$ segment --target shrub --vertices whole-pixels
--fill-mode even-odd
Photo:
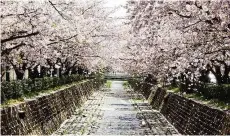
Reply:
[[[216,99],[226,102],[230,102],[230,84],[214,85],[216,84],[207,84],[203,86],[198,88],[198,92],[202,93],[200,94],[203,95],[205,98],[210,99]]]
[[[9,82],[2,82],[1,87],[1,102],[5,101],[11,98],[13,91],[13,86],[11,84],[13,83]]]
[[[67,83],[66,81],[67,77],[68,76],[61,76],[59,80],[59,84],[63,85]]]
[[[52,87],[53,83],[53,81],[51,77],[46,77],[42,79],[42,89],[45,90],[46,90]]]
[[[33,81],[30,79],[26,79],[21,81],[22,85],[22,89],[24,94],[29,94],[31,91],[33,87]]]
[[[1,89],[1,102],[11,99],[14,99],[22,97],[23,93],[23,83],[22,85],[21,81],[13,81],[11,82],[2,82]]]
[[[73,83],[71,82],[79,81],[86,78],[80,75],[71,75],[69,76],[63,76],[59,78],[57,77],[53,77],[37,78],[33,80],[32,79],[28,79],[11,81],[10,82],[6,81],[1,82],[1,103],[10,99],[16,99],[28,94],[33,93],[37,93],[43,91],[41,90],[46,90],[52,88],[66,84]]]
[[[129,85],[127,81],[125,81],[124,83],[123,81],[123,86],[125,89],[128,88]]]
[[[42,90],[42,84],[43,86],[42,81],[43,80],[39,78],[35,78],[34,81],[34,89],[33,87],[32,91],[38,91]]]
[[[53,77],[53,83],[52,87],[55,87],[59,85],[59,78],[57,77]]]

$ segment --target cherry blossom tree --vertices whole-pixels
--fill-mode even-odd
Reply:
[[[230,18],[230,6],[229,1],[222,0],[218,1],[204,1],[200,0],[188,1],[155,1],[131,0],[127,2],[127,6],[128,18],[120,22],[115,18],[110,16],[118,9],[109,9],[104,7],[105,2],[101,0],[58,1],[48,1],[2,1],[1,23],[2,27],[1,47],[2,75],[6,66],[13,66],[17,74],[19,79],[21,79],[25,69],[29,69],[31,74],[37,76],[40,71],[40,77],[47,76],[47,72],[54,74],[58,72],[56,67],[59,67],[61,73],[65,75],[72,73],[83,73],[85,68],[92,71],[109,68],[110,70],[127,71],[132,74],[145,75],[150,74],[162,81],[179,79],[187,87],[194,86],[203,82],[207,82],[207,77],[210,72],[214,74],[219,84],[230,82],[229,74],[230,70],[230,48],[229,44]]]
[[[103,7],[104,1],[93,0],[67,1],[46,1],[1,1],[1,22],[2,28],[1,47],[2,75],[6,66],[13,66],[16,71],[18,78],[22,79],[25,69],[30,69],[30,75],[34,75],[38,78],[39,68],[40,66],[40,77],[47,75],[47,71],[54,69],[54,72],[57,72],[55,66],[58,65],[63,74],[68,74],[72,71],[73,72],[80,68],[93,70],[94,66],[99,64],[91,62],[104,61],[99,55],[102,46],[106,46],[106,43],[117,35],[114,31],[113,21],[109,16],[117,9],[107,9]]]
[[[230,18],[229,1],[203,1],[199,0],[193,1],[143,1],[129,1],[127,6],[130,16],[130,24],[132,27],[129,43],[126,48],[130,53],[129,63],[133,65],[127,66],[127,70],[137,73],[141,73],[146,74],[150,73],[161,79],[172,78],[178,76],[186,85],[193,84],[198,81],[203,81],[201,77],[207,76],[210,71],[214,74],[219,84],[220,83],[229,83],[230,62],[229,64],[230,56],[229,36],[230,26]]]

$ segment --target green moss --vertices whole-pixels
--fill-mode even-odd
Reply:
[[[172,92],[178,93],[180,91],[179,87],[176,87],[170,90],[174,91]]]
[[[180,88],[178,87],[166,87],[165,90],[166,88],[167,92],[179,93],[180,92]]]
[[[140,103],[144,102],[144,99],[138,98],[137,99],[133,99],[131,100],[135,103]]]
[[[62,134],[63,135],[69,134],[68,133],[68,131],[66,130],[64,130]]]
[[[0,107],[5,107],[10,105],[17,104],[24,102],[24,98],[20,98],[16,99],[11,99],[6,101],[0,105]]]
[[[124,81],[123,84],[124,89],[126,89],[130,86],[129,85],[128,81]]]
[[[85,128],[83,128],[80,130],[81,134],[82,136],[85,132],[86,131]]]
[[[111,80],[107,80],[106,82],[106,86],[107,88],[111,88],[112,81]]]

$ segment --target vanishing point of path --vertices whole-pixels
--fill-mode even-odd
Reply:
[[[170,124],[168,122],[160,112],[153,110],[149,104],[144,99],[142,95],[136,93],[129,89],[123,89],[123,81],[113,81],[110,89],[102,88],[101,90],[94,92],[92,96],[86,101],[82,107],[76,110],[74,115],[72,115],[69,119],[62,123],[61,127],[53,135],[63,135],[67,134],[82,135],[147,135],[174,134],[178,134],[175,128]]]

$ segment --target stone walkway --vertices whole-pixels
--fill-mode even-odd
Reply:
[[[149,135],[174,134],[178,134],[175,128],[170,124],[167,121],[162,114],[157,111],[151,109],[151,106],[144,100],[142,95],[134,93],[132,90],[124,90],[122,84],[124,83],[121,81],[113,81],[112,84],[111,89],[103,89],[99,91],[94,93],[85,103],[81,108],[77,109],[74,115],[64,122],[63,122],[61,126],[53,135],[63,135],[67,134],[82,135]]]

